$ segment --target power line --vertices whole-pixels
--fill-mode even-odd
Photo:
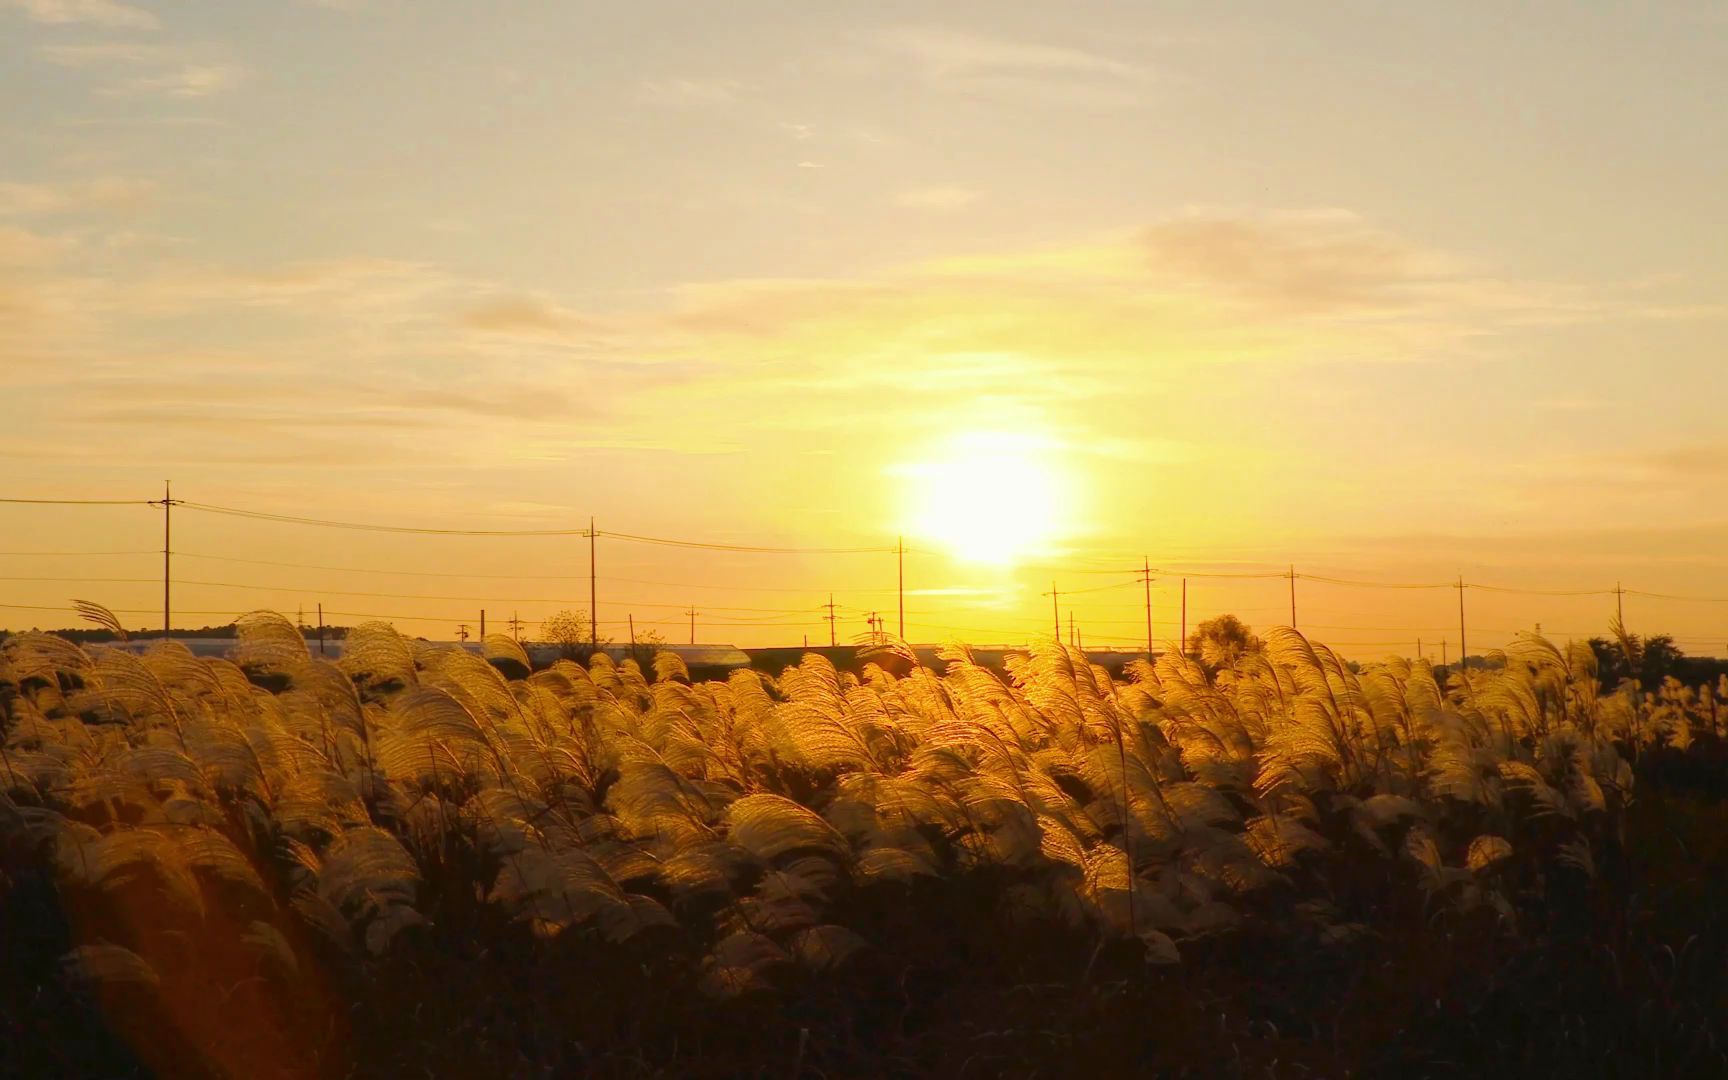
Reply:
[[[1500,586],[1475,583],[1459,583],[1455,582],[1444,587],[1474,589],[1489,592],[1508,594],[1566,597],[1601,596],[1615,595],[1617,589],[1583,590],[1536,589]]]
[[[157,555],[160,551],[139,549],[122,551],[0,551],[0,557],[95,557]]]
[[[602,537],[656,545],[744,553],[781,554],[892,554],[900,550],[897,546],[873,547],[785,547],[731,544],[656,537],[608,531],[598,531],[597,535]]]
[[[126,505],[130,506],[153,505],[150,500],[129,499],[119,500],[68,499],[16,498],[0,498],[0,504],[56,505],[79,506],[111,506]]]
[[[655,545],[746,553],[785,554],[848,554],[897,552],[898,547],[877,546],[865,547],[800,547],[732,544],[599,530],[592,528],[510,529],[460,529],[444,527],[419,527],[324,519],[186,501],[180,504],[190,509],[248,519],[317,527],[364,531],[429,535],[548,537],[600,537]]]
[[[1455,587],[1449,583],[1421,583],[1379,582],[1338,578],[1308,573],[1298,575],[1304,580],[1314,581],[1339,586],[1412,590],[1440,589]]]
[[[179,504],[186,508],[208,513],[281,523],[350,530],[405,534],[483,536],[566,536],[587,537],[588,529],[494,530],[416,527],[340,521],[281,514],[186,501]]]
[[[455,579],[523,581],[587,581],[589,575],[537,573],[500,574],[413,570],[377,567],[350,567],[255,559],[176,551],[177,557],[245,565],[252,565],[331,572]],[[601,582],[658,586],[669,588],[808,595],[821,595],[826,587],[761,586],[717,584],[712,582],[684,582],[601,575]],[[852,593],[890,594],[898,591],[892,588],[849,589]],[[156,554],[149,551],[111,553],[113,554]]]
[[[1644,591],[1632,589],[1624,589],[1623,594],[1655,599],[1684,602],[1715,603],[1728,603],[1728,597],[1715,597],[1685,596]]]

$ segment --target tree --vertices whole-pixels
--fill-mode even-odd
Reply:
[[[1664,634],[1642,637],[1630,633],[1616,620],[1611,626],[1612,638],[1593,637],[1588,642],[1597,659],[1599,681],[1606,687],[1615,687],[1624,681],[1634,679],[1646,690],[1652,690],[1661,685],[1664,678],[1677,672],[1687,659],[1670,635]]]
[[[1215,672],[1232,666],[1244,656],[1261,651],[1264,647],[1262,640],[1252,633],[1251,628],[1233,615],[1225,614],[1200,623],[1190,635],[1187,645],[1187,653],[1198,658],[1203,667]]]
[[[1252,633],[1251,628],[1234,615],[1226,614],[1201,622],[1190,635],[1187,644],[1188,654],[1198,657],[1203,665],[1215,670],[1229,667],[1246,655],[1263,650],[1264,642]]]
[[[661,633],[652,629],[646,629],[637,634],[631,648],[630,655],[644,671],[651,671],[654,657],[660,651],[666,647],[667,641]]]
[[[592,656],[594,639],[589,614],[585,611],[573,611],[566,609],[556,613],[544,621],[541,628],[543,640],[559,649],[561,658],[585,662]],[[598,643],[603,648],[610,643],[602,640]]]

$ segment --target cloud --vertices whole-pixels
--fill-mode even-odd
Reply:
[[[1113,106],[1129,106],[1141,103],[1152,73],[1148,68],[1077,47],[1037,42],[1023,42],[931,26],[894,27],[875,38],[886,49],[910,60],[929,83],[960,92],[984,96],[1011,96],[1058,104]]]
[[[81,68],[104,65],[153,63],[162,60],[169,52],[154,44],[138,42],[105,42],[103,43],[55,44],[42,45],[37,51],[44,60],[62,67]]]
[[[1496,338],[1525,323],[1621,317],[1612,295],[1494,277],[1459,259],[1337,211],[1265,213],[1218,210],[1177,215],[1102,241],[1000,251],[901,266],[850,278],[719,281],[685,287],[660,306],[599,314],[553,294],[521,293],[418,262],[359,257],[241,268],[186,264],[165,251],[137,273],[105,275],[61,259],[31,236],[12,236],[19,257],[40,267],[0,282],[0,362],[14,391],[34,371],[56,383],[34,399],[61,411],[92,395],[97,367],[178,378],[182,389],[150,393],[130,384],[106,409],[220,409],[225,432],[242,428],[221,400],[229,386],[261,403],[307,413],[356,408],[440,415],[458,436],[493,418],[544,424],[505,452],[559,457],[574,445],[567,420],[579,416],[585,442],[770,452],[793,436],[810,449],[850,445],[891,421],[905,431],[1035,427],[1074,446],[1107,447],[1123,461],[1148,460],[1160,447],[1122,440],[1161,408],[1160,439],[1196,440],[1167,405],[1313,365],[1494,356]],[[190,332],[204,348],[231,351],[201,368],[176,353]],[[262,385],[238,372],[288,371],[280,385]],[[58,206],[62,197],[13,193],[13,202]]]
[[[241,65],[230,63],[191,63],[177,66],[164,71],[127,80],[104,89],[103,93],[115,96],[137,96],[160,95],[179,98],[198,98],[207,97],[233,88],[243,81],[247,73]]]
[[[913,56],[935,77],[960,79],[1005,74],[1043,73],[1134,80],[1145,74],[1138,66],[1076,48],[1039,43],[1024,43],[932,27],[902,27],[883,34],[885,42]]]
[[[0,268],[38,266],[52,262],[71,246],[70,242],[60,238],[43,236],[27,230],[0,224]]]
[[[358,312],[405,308],[455,286],[453,280],[428,265],[408,261],[362,257],[299,261],[266,269],[207,267],[165,267],[152,276],[126,283],[117,299],[132,313],[154,316],[173,315],[213,305],[233,305],[243,307],[286,307],[314,303],[327,312]]]
[[[150,43],[132,41],[43,45],[37,52],[48,63],[72,69],[98,69],[123,68],[142,69],[141,73],[103,87],[100,92],[109,96],[137,96],[160,95],[183,98],[207,97],[238,85],[248,74],[243,66],[223,58],[211,48],[165,47]]]
[[[1728,443],[1719,442],[1675,447],[1641,455],[1634,459],[1636,464],[1649,472],[1677,480],[1689,480],[1720,477],[1728,473]]]
[[[735,101],[741,88],[736,81],[719,79],[672,78],[646,81],[639,86],[639,97],[645,103],[656,106],[676,108],[691,108],[710,107],[729,104]]]
[[[562,338],[580,334],[592,334],[598,329],[595,322],[572,311],[536,297],[500,297],[469,308],[461,313],[461,322],[469,328],[491,334]]]
[[[1372,228],[1351,213],[1324,211],[1303,214],[1255,215],[1195,213],[1161,222],[1145,230],[1140,238],[1152,269],[1226,293],[1294,309],[1321,310],[1399,306],[1409,301],[1412,288],[1449,279],[1456,269],[1391,233]]]
[[[959,208],[976,202],[981,194],[975,190],[957,186],[945,185],[912,189],[899,193],[895,200],[899,205],[907,208],[942,210]]]
[[[160,24],[155,15],[145,9],[111,0],[0,0],[0,2],[16,9],[35,22],[52,25],[88,25],[108,29],[157,29]]]
[[[146,181],[117,177],[105,177],[55,183],[0,183],[0,217],[78,213],[96,210],[113,212],[139,210],[154,198],[154,185]]]

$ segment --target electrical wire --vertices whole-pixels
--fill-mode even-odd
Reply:
[[[902,551],[898,546],[880,547],[783,547],[729,544],[655,537],[602,530],[596,530],[596,536],[655,545],[741,553],[782,554],[893,554]]]
[[[178,501],[176,505],[190,510],[254,520],[349,530],[404,534],[433,535],[490,536],[586,537],[590,532],[586,529],[495,530],[415,527],[352,522],[305,517],[242,509],[190,501]]]
[[[0,504],[51,505],[80,506],[150,506],[159,504],[148,500],[127,499],[121,500],[19,498],[0,498]]]

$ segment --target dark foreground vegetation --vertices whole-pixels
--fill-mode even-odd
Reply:
[[[940,672],[899,660],[850,676],[815,656],[773,678],[749,670],[694,685],[670,654],[649,672],[601,657],[520,677],[527,664],[507,638],[488,639],[489,661],[360,626],[340,665],[318,660],[287,621],[263,614],[243,620],[233,661],[196,659],[168,644],[142,657],[25,633],[0,647],[0,1070],[20,1075],[331,1076],[1728,1076],[1728,717],[1728,685],[1599,681],[1599,653],[1529,638],[1442,686],[1429,669],[1396,661],[1355,670],[1290,630],[1241,649],[1136,664],[1119,680],[1052,644],[995,675],[955,649]]]

